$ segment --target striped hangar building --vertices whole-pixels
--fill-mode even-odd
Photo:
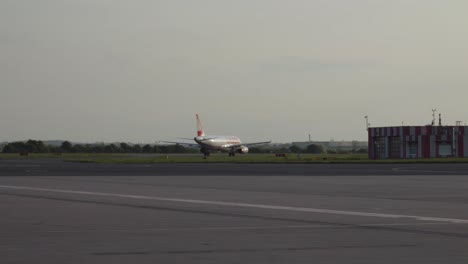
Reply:
[[[468,157],[468,126],[440,126],[428,125],[426,126],[410,126],[388,127],[382,127],[368,128],[368,153],[369,159],[398,159],[421,158],[459,157]]]

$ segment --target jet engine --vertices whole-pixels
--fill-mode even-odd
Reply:
[[[238,153],[243,154],[247,154],[249,150],[248,147],[244,146],[241,146],[237,151]]]

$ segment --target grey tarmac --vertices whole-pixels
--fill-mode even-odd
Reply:
[[[464,164],[252,164],[149,164],[129,165],[69,163],[56,160],[0,160],[0,263],[468,263],[468,166]]]

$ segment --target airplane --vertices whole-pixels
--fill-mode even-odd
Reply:
[[[197,136],[192,139],[196,142],[196,144],[184,142],[161,141],[161,142],[192,146],[197,145],[200,147],[200,152],[204,154],[204,157],[210,156],[211,151],[224,151],[229,153],[229,156],[235,156],[236,153],[247,154],[249,150],[248,146],[267,144],[272,142],[270,141],[259,142],[251,143],[246,143],[242,144],[240,138],[235,136],[209,136],[205,134],[203,127],[198,114],[196,114],[197,126]],[[191,138],[188,140],[192,140]]]

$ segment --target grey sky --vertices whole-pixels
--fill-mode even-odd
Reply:
[[[444,124],[453,124],[457,120],[468,122],[467,100],[468,96],[468,1],[458,0],[334,0],[247,0],[184,0],[0,0],[0,140],[47,139],[66,139],[74,141],[114,141],[151,142],[195,135],[194,113],[200,114],[208,134],[231,134],[240,136],[244,141],[271,140],[278,142],[306,140],[309,134],[316,140],[366,139],[364,115],[368,115],[372,125],[424,125],[431,121],[432,108],[437,107],[442,112]]]

